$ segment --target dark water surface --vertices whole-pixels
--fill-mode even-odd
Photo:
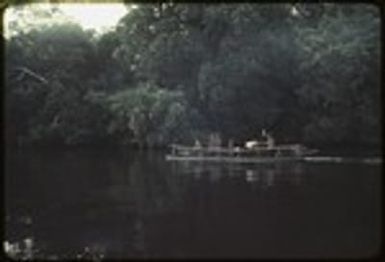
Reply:
[[[54,255],[60,258],[71,258],[88,253],[97,253],[109,258],[131,258],[144,257],[167,258],[326,258],[355,257],[360,258],[375,255],[379,248],[381,237],[381,164],[337,163],[284,163],[247,165],[243,164],[210,164],[165,162],[163,152],[152,153],[118,150],[70,150],[64,151],[30,150],[11,153],[6,156],[5,190],[6,194],[6,240],[13,243],[29,238],[33,239],[34,256],[43,258]]]

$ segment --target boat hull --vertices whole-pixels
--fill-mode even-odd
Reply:
[[[238,163],[268,163],[272,162],[293,161],[299,161],[304,160],[304,157],[300,156],[296,156],[274,157],[240,157],[218,156],[184,156],[166,155],[166,160],[169,161],[187,161],[208,162],[206,161],[213,162]]]

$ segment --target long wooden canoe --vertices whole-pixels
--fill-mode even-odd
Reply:
[[[304,157],[300,156],[296,156],[274,157],[254,157],[232,156],[181,156],[173,155],[169,154],[171,155],[166,155],[166,160],[171,161],[194,161],[201,162],[205,161],[216,162],[239,163],[265,163],[285,161],[297,161],[304,160]]]

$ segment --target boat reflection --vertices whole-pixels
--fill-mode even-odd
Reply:
[[[255,182],[259,180],[260,179],[260,175],[258,171],[250,169],[247,169],[246,172],[246,181],[249,182]]]
[[[223,165],[219,164],[211,163],[183,162],[176,162],[171,164],[173,172],[183,175],[191,176],[195,180],[208,179],[212,184],[227,179],[240,179],[250,184],[261,184],[262,187],[266,188],[284,184],[296,186],[301,185],[303,179],[304,171],[303,163],[298,162],[292,163],[281,163],[259,164],[246,165],[238,164]]]

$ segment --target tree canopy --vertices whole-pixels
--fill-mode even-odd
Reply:
[[[148,146],[162,146],[175,142],[190,143],[196,139],[205,139],[211,133],[220,133],[224,139],[232,139],[239,143],[254,136],[264,127],[280,141],[297,141],[315,144],[379,145],[380,139],[380,16],[378,6],[366,4],[335,4],[331,3],[313,4],[193,4],[166,2],[157,4],[141,4],[122,18],[114,30],[98,36],[71,22],[49,23],[23,30],[16,24],[9,25],[15,33],[6,41],[6,129],[7,141],[12,144],[116,144]],[[35,15],[48,17],[58,10]]]

